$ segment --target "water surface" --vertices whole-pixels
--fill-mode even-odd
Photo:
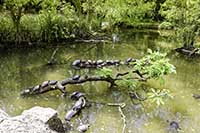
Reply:
[[[69,98],[62,98],[60,92],[58,91],[51,92],[37,96],[26,97],[24,98],[20,97],[20,91],[27,87],[39,84],[46,80],[60,80],[78,74],[82,75],[86,73],[93,73],[93,70],[89,70],[85,69],[81,70],[74,70],[71,66],[72,61],[76,59],[90,59],[94,60],[101,59],[119,59],[123,60],[129,57],[139,58],[143,57],[147,50],[149,48],[169,53],[170,62],[176,66],[177,74],[170,75],[165,77],[165,84],[161,84],[158,81],[150,80],[147,84],[152,87],[160,89],[169,89],[174,97],[174,98],[167,101],[165,105],[158,107],[147,101],[143,103],[137,103],[133,105],[123,88],[113,89],[109,89],[107,83],[100,82],[96,83],[86,83],[82,85],[71,85],[66,87],[70,94],[72,91],[80,91],[86,93],[87,98],[93,101],[105,103],[111,103],[124,102],[128,105],[123,110],[127,121],[126,132],[131,133],[162,133],[169,132],[169,122],[166,121],[178,121],[183,132],[190,133],[192,132],[197,133],[200,129],[200,101],[196,100],[191,96],[194,94],[200,94],[200,84],[199,80],[200,74],[200,63],[199,59],[189,59],[180,56],[175,53],[169,51],[179,45],[177,43],[169,41],[159,35],[159,32],[153,31],[126,31],[126,33],[120,35],[121,39],[121,42],[116,44],[76,44],[60,46],[55,58],[59,63],[58,65],[48,66],[45,65],[51,56],[56,47],[42,48],[19,49],[5,50],[0,50],[0,68],[1,72],[0,77],[0,107],[12,116],[20,114],[23,110],[28,109],[34,106],[52,107],[58,111],[61,118],[65,115],[66,111],[70,109],[73,103]],[[81,117],[84,122],[92,124],[88,132],[91,133],[106,133],[110,132],[115,133],[122,133],[123,123],[118,108],[114,107],[106,106],[99,104],[92,104],[92,107],[83,110]],[[75,127],[78,123],[74,118],[73,121]],[[125,68],[120,68],[118,69],[122,70]],[[70,131],[74,133],[78,131]]]

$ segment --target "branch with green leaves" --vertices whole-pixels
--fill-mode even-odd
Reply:
[[[97,70],[96,75],[82,75],[84,76],[76,75],[76,76],[59,81],[51,81],[53,80],[45,81],[38,85],[31,87],[25,89],[21,94],[23,95],[27,95],[42,94],[47,92],[59,89],[62,93],[66,94],[66,88],[65,86],[72,84],[81,84],[87,82],[102,81],[110,83],[110,87],[116,86],[118,84],[126,86],[131,90],[134,90],[141,81],[146,81],[149,79],[163,79],[163,76],[167,74],[174,73],[176,72],[175,67],[171,64],[169,63],[169,59],[166,58],[166,54],[163,54],[159,52],[153,52],[150,50],[148,50],[148,54],[144,57],[141,59],[131,63],[129,68],[130,70],[126,72],[122,72],[114,73],[112,68],[104,68],[106,67]]]

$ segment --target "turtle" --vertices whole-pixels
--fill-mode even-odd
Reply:
[[[81,109],[85,107],[86,102],[84,97],[80,97],[76,102],[72,108],[73,110],[80,111]]]
[[[41,85],[42,88],[44,88],[48,86],[49,81],[44,81]]]
[[[39,90],[41,86],[42,85],[38,85],[34,87],[33,87],[32,91],[33,89],[33,93],[34,92]]]
[[[117,65],[121,64],[120,63],[120,60],[114,60],[114,64]]]
[[[198,94],[193,94],[193,98],[198,99],[200,99],[200,95]]]
[[[106,64],[108,65],[112,65],[113,61],[111,60],[106,60]]]
[[[90,64],[92,64],[92,60],[88,60],[88,62],[87,60],[88,64],[92,65]]]
[[[128,58],[126,61],[126,63],[130,63],[132,60],[132,58]]]
[[[181,129],[178,123],[179,122],[173,121],[170,122],[170,127],[171,129],[175,129],[176,130]]]
[[[85,74],[84,79],[88,79],[88,75],[86,75]]]
[[[80,79],[80,75],[76,75],[72,77],[72,80],[79,80]]]
[[[81,63],[86,63],[86,60],[81,60]]]
[[[49,85],[56,85],[57,81],[55,80],[50,80],[49,83]]]
[[[70,110],[69,110],[65,116],[65,119],[66,121],[70,121],[72,117],[76,115],[77,113],[78,112],[72,109]]]
[[[75,92],[73,92],[70,97],[72,100],[77,100],[81,97],[84,97],[85,95],[85,94],[77,91]]]
[[[94,65],[97,65],[97,61],[92,61],[93,66]]]
[[[74,66],[79,66],[81,64],[81,60],[76,60],[71,64]]]
[[[102,60],[97,60],[97,65],[100,65],[104,63],[104,61]]]
[[[86,67],[90,65],[90,63],[89,62],[85,62],[84,66],[82,67]]]
[[[26,94],[30,93],[30,89],[27,89],[23,91],[22,94]]]

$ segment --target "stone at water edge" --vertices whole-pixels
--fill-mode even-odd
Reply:
[[[53,110],[55,109],[38,107],[34,107],[30,109],[23,112],[21,115],[13,117],[9,117],[3,120],[0,124],[0,132],[3,133],[51,133],[64,132],[64,129],[61,121],[57,116],[57,111]]]
[[[0,123],[4,120],[10,116],[7,114],[7,113],[0,109]]]
[[[82,125],[78,126],[77,130],[81,132],[81,133],[87,131],[90,126],[89,124],[80,124]]]

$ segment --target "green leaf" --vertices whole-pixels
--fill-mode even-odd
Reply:
[[[112,77],[113,73],[112,69],[106,68],[101,68],[103,69],[99,69],[96,73],[98,75],[102,77]]]

